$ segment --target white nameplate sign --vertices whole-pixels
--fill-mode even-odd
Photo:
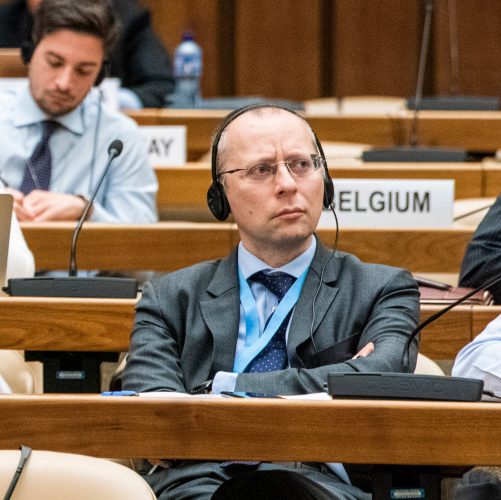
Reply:
[[[453,219],[454,187],[454,180],[437,180],[357,179],[334,179],[334,204],[341,228],[358,227],[396,228],[401,227],[436,227],[443,228],[452,227]],[[330,210],[324,210],[321,216],[319,227],[335,227],[334,217]]]
[[[150,163],[154,166],[184,166],[186,163],[186,126],[140,126],[141,133],[146,140],[148,145],[148,152]]]

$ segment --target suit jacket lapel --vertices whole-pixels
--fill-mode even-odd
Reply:
[[[219,265],[207,290],[210,298],[200,302],[201,313],[204,320],[213,337],[214,346],[213,351],[212,371],[232,371],[233,367],[238,331],[240,310],[239,289],[237,271],[237,251],[235,250],[225,259]]]
[[[299,299],[295,307],[288,338],[288,353],[290,361],[297,356],[296,350],[299,345],[310,338],[310,331],[313,323],[313,335],[315,334],[325,315],[335,298],[338,292],[336,285],[339,269],[338,261],[334,257],[334,253],[328,249],[317,239],[317,248]],[[315,317],[313,320],[312,305],[316,293],[317,294],[314,305],[315,311]],[[329,259],[329,263],[325,267],[322,278],[322,282],[320,284],[320,278],[322,274],[322,269],[324,265]]]

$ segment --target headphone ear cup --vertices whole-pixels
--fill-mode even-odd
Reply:
[[[327,163],[324,159],[324,187],[323,202],[323,206],[325,209],[329,208],[332,204],[334,200],[334,186],[327,167]]]
[[[207,193],[207,201],[209,209],[216,219],[223,221],[227,219],[231,211],[226,195],[222,186],[219,182],[213,183],[210,186]]]
[[[26,40],[22,43],[21,48],[21,57],[24,64],[27,65],[31,60],[35,48],[33,42],[30,40]]]

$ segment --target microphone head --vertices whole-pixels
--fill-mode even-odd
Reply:
[[[108,154],[117,157],[120,155],[123,149],[123,143],[121,140],[115,139],[109,146],[108,150]]]

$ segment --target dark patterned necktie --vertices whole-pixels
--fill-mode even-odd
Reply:
[[[250,362],[245,371],[249,373],[277,371],[287,367],[286,330],[293,310],[291,310],[268,343],[258,355]],[[284,273],[276,273],[269,275],[259,272],[250,277],[251,280],[262,284],[277,296],[279,303],[297,278]]]
[[[20,190],[23,194],[27,194],[36,189],[48,190],[50,185],[52,161],[49,145],[49,141],[52,134],[58,126],[57,122],[50,120],[42,121],[42,137],[34,150],[31,157],[27,161]]]

